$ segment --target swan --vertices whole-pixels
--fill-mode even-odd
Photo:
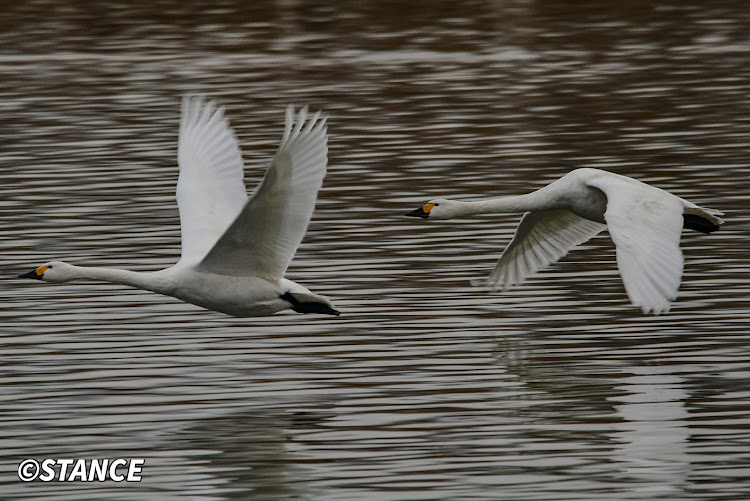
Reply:
[[[543,267],[555,262],[567,254],[572,248],[585,242],[606,228],[615,244],[618,267],[627,293],[633,305],[641,308],[644,314],[668,312],[672,301],[676,299],[683,269],[683,258],[679,245],[682,227],[708,233],[718,230],[723,221],[719,210],[703,208],[663,190],[625,176],[594,168],[580,168],[570,172],[546,186],[529,194],[472,202],[441,199],[432,200],[405,215],[433,219],[446,219],[477,214],[504,213],[524,213],[515,234],[486,281],[488,287],[506,290]]]
[[[327,160],[327,128],[319,110],[307,121],[307,106],[295,115],[293,106],[287,107],[283,137],[276,153],[256,191],[248,199],[243,180],[243,162],[238,143],[221,107],[201,96],[185,96],[182,101],[178,145],[179,174],[176,195],[180,215],[182,248],[180,260],[173,266],[156,272],[137,272],[125,270],[77,266],[60,261],[48,262],[19,277],[61,283],[79,279],[90,279],[126,285],[173,297],[204,308],[239,317],[264,316],[288,309],[301,313],[340,314],[327,299],[283,277],[307,229],[326,170]]]

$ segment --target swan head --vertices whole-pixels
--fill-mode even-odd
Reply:
[[[54,283],[63,283],[77,278],[74,266],[60,261],[52,261],[40,266],[33,270],[27,273],[19,275],[19,278],[29,278]]]
[[[445,199],[435,199],[429,201],[421,207],[412,211],[407,213],[406,216],[435,219],[449,219],[455,216],[458,210],[458,204],[457,202]]]

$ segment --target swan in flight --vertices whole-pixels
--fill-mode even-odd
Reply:
[[[593,168],[575,169],[547,186],[528,194],[473,202],[436,199],[405,215],[433,219],[446,219],[477,214],[502,213],[524,213],[513,239],[504,251],[486,282],[487,287],[507,289],[512,285],[521,283],[527,276],[565,256],[572,248],[585,242],[606,228],[615,244],[618,267],[627,293],[632,303],[644,312],[658,314],[667,312],[677,295],[683,269],[683,258],[679,245],[682,227],[706,233],[716,231],[723,222],[720,211],[700,207],[668,192],[628,177]]]
[[[160,271],[145,272],[77,266],[54,260],[20,276],[55,283],[79,279],[90,279],[122,284],[163,294],[212,310],[239,317],[264,316],[288,309],[301,313],[339,314],[327,299],[283,277],[307,229],[326,170],[327,160],[327,128],[318,111],[307,121],[307,106],[295,114],[292,105],[286,109],[285,129],[278,149],[260,185],[249,199],[244,186],[242,156],[236,139],[222,108],[200,96],[187,96],[182,103],[178,150],[179,175],[176,196],[180,215],[182,244],[181,258],[174,266]]]

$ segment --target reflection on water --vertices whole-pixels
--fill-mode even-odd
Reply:
[[[551,2],[469,1],[404,4],[311,2],[215,2],[189,8],[169,2],[144,8],[45,1],[7,4],[0,18],[0,88],[2,175],[0,265],[6,276],[1,316],[2,490],[6,497],[45,499],[476,499],[741,499],[749,497],[747,459],[750,287],[746,257],[750,176],[750,72],[748,68],[750,15],[742,2]],[[178,258],[179,223],[174,199],[179,98],[184,92],[205,92],[227,104],[248,165],[247,184],[254,187],[279,141],[286,103],[307,104],[330,112],[330,167],[310,229],[288,275],[333,299],[343,315],[336,319],[288,314],[256,319],[234,319],[146,292],[97,283],[53,286],[11,278],[48,259],[143,270],[165,268]],[[628,174],[725,213],[728,225],[710,236],[684,232],[685,273],[678,300],[668,316],[646,317],[630,305],[616,270],[613,246],[606,232],[509,293],[485,293],[469,283],[487,274],[518,223],[516,215],[427,223],[400,215],[437,195],[466,199],[528,192],[582,165]],[[21,483],[14,470],[25,457],[147,458],[140,485]]]
[[[660,495],[667,497],[680,497],[685,489],[690,472],[688,445],[690,433],[687,421],[689,414],[684,404],[690,397],[682,387],[683,381],[680,377],[662,373],[664,368],[647,368],[638,370],[637,374],[624,379],[626,386],[616,389],[624,389],[628,394],[611,399],[622,403],[615,408],[622,420],[621,425],[622,431],[615,433],[612,438],[620,445],[614,459],[624,464],[622,473],[626,478],[639,482],[639,486],[634,490],[639,494]]]

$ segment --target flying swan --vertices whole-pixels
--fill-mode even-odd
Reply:
[[[180,260],[172,267],[157,272],[144,272],[77,266],[58,261],[49,262],[19,277],[58,283],[79,279],[90,279],[122,284],[163,294],[212,310],[239,317],[264,316],[288,309],[301,313],[339,314],[327,299],[283,277],[307,229],[326,170],[327,160],[327,129],[319,111],[307,121],[307,106],[295,114],[292,105],[286,109],[285,129],[278,149],[262,181],[249,199],[244,185],[242,156],[236,139],[222,109],[200,96],[187,96],[182,101],[178,151],[179,175],[176,193],[181,223],[182,251]]]
[[[606,228],[615,244],[619,271],[631,302],[645,313],[666,313],[677,294],[683,269],[683,258],[679,245],[682,227],[706,233],[716,231],[723,222],[720,211],[700,207],[668,192],[628,177],[593,168],[582,168],[575,170],[546,186],[529,194],[472,202],[436,199],[405,215],[433,219],[446,219],[477,214],[500,213],[525,213],[512,240],[503,253],[486,282],[487,287],[507,289],[512,285],[519,284],[528,276],[565,256],[572,248],[585,242]]]

